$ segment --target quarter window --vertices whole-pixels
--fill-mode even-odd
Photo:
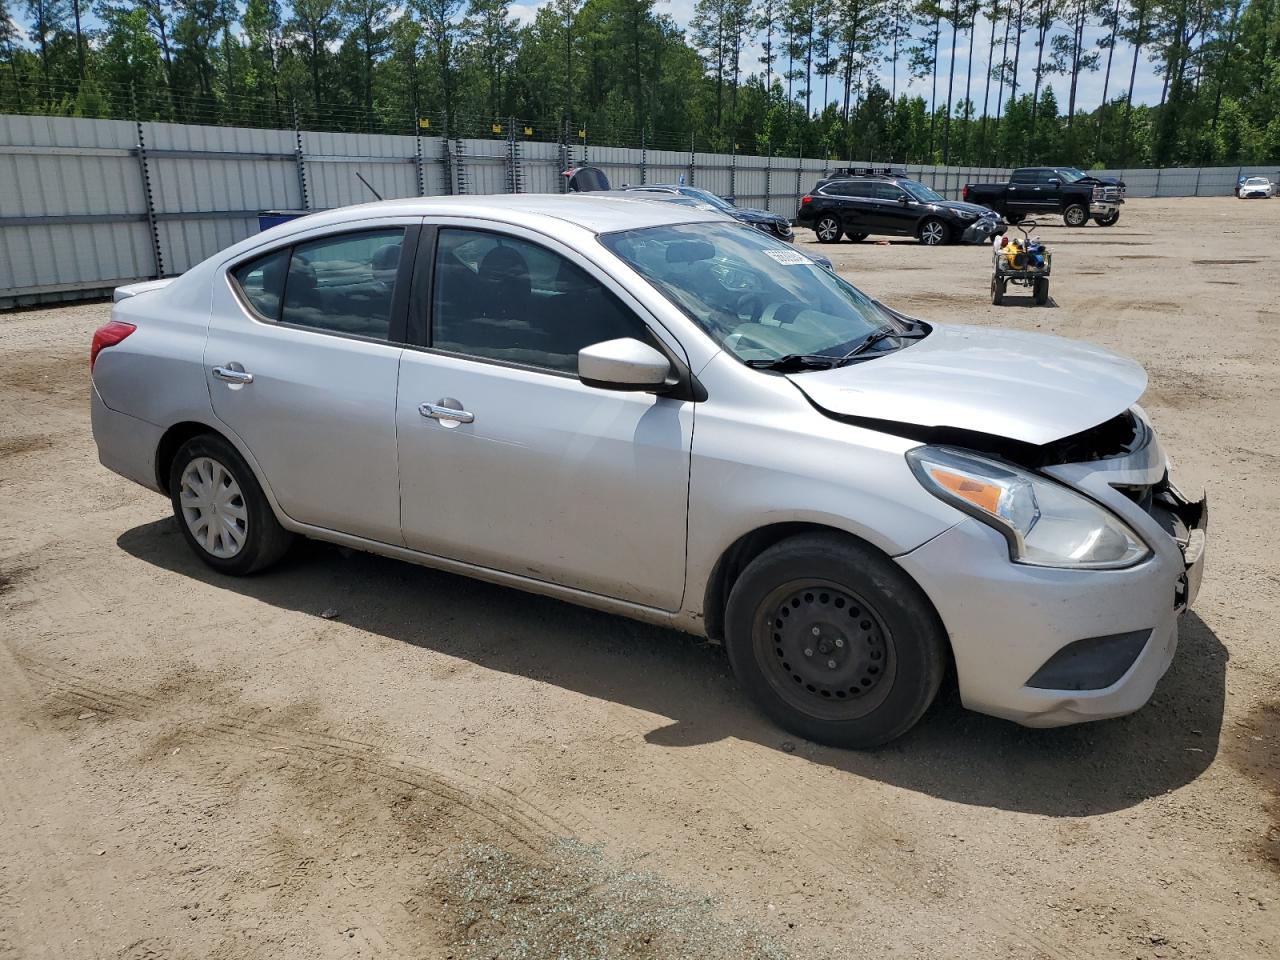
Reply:
[[[233,276],[245,298],[256,312],[266,319],[278,321],[284,285],[289,249],[276,251],[242,265],[233,271]]]
[[[432,347],[450,352],[576,374],[578,350],[598,342],[629,337],[657,346],[644,323],[596,280],[564,257],[533,243],[484,231],[442,229],[439,233],[434,275]]]

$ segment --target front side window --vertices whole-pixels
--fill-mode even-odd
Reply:
[[[279,322],[324,331],[383,340],[389,339],[393,302],[404,235],[403,227],[350,233],[304,242],[293,247],[284,287]]]
[[[744,230],[734,225],[705,223],[644,228],[602,235],[599,241],[629,264],[728,351],[743,361],[770,361],[791,355],[811,355],[840,358],[871,334],[881,330],[902,331],[907,326],[866,295],[792,247],[757,230]]]
[[[455,353],[576,375],[578,350],[589,345],[618,338],[635,338],[657,346],[644,323],[599,282],[567,259],[537,244],[491,232],[445,228],[439,231],[434,274],[432,347]]]

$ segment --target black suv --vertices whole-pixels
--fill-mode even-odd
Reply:
[[[935,245],[951,242],[987,242],[993,234],[1003,232],[1006,224],[993,210],[975,204],[948,200],[920,182],[896,175],[877,174],[873,175],[829,176],[820,181],[812,193],[802,197],[795,222],[814,230],[820,243],[837,242],[843,234],[856,242],[873,235],[915,236],[922,244]]]

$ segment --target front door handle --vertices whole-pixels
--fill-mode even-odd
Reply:
[[[241,369],[235,369],[236,365],[226,366],[215,366],[212,370],[213,377],[228,383],[245,385],[253,383],[254,379],[253,375]]]
[[[445,397],[434,403],[422,403],[419,407],[419,412],[423,417],[435,419],[441,421],[443,425],[451,426],[461,423],[470,423],[474,421],[474,415],[464,410],[461,403],[452,397]]]

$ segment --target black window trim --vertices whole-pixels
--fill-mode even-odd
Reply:
[[[235,297],[252,320],[260,324],[312,333],[335,338],[354,340],[400,348],[407,346],[407,327],[412,278],[422,230],[421,223],[382,223],[363,221],[361,227],[348,226],[331,232],[295,239],[288,243],[264,251],[259,250],[226,266],[224,272]],[[303,245],[349,235],[397,229],[405,231],[398,265],[387,338],[381,338],[286,322],[280,319],[267,317],[253,305],[233,274],[243,266],[282,252],[286,253],[288,261],[280,297],[282,314],[294,249]]]
[[[406,349],[565,379],[583,383],[579,374],[520,362],[459,352],[435,346],[432,342],[434,328],[435,286],[436,278],[434,268],[441,230],[445,229],[505,236],[538,246],[582,269],[633,315],[649,333],[658,350],[666,356],[675,373],[675,382],[665,389],[647,392],[665,397],[696,402],[707,399],[706,389],[696,378],[684,357],[667,343],[645,316],[616,294],[593,273],[559,251],[517,233],[506,233],[500,230],[501,224],[467,225],[452,223],[428,223],[424,220],[416,251],[414,270],[411,280],[412,295],[407,306],[425,320],[425,329],[414,331],[414,338],[402,344]],[[678,343],[678,339],[668,332],[669,336]]]

